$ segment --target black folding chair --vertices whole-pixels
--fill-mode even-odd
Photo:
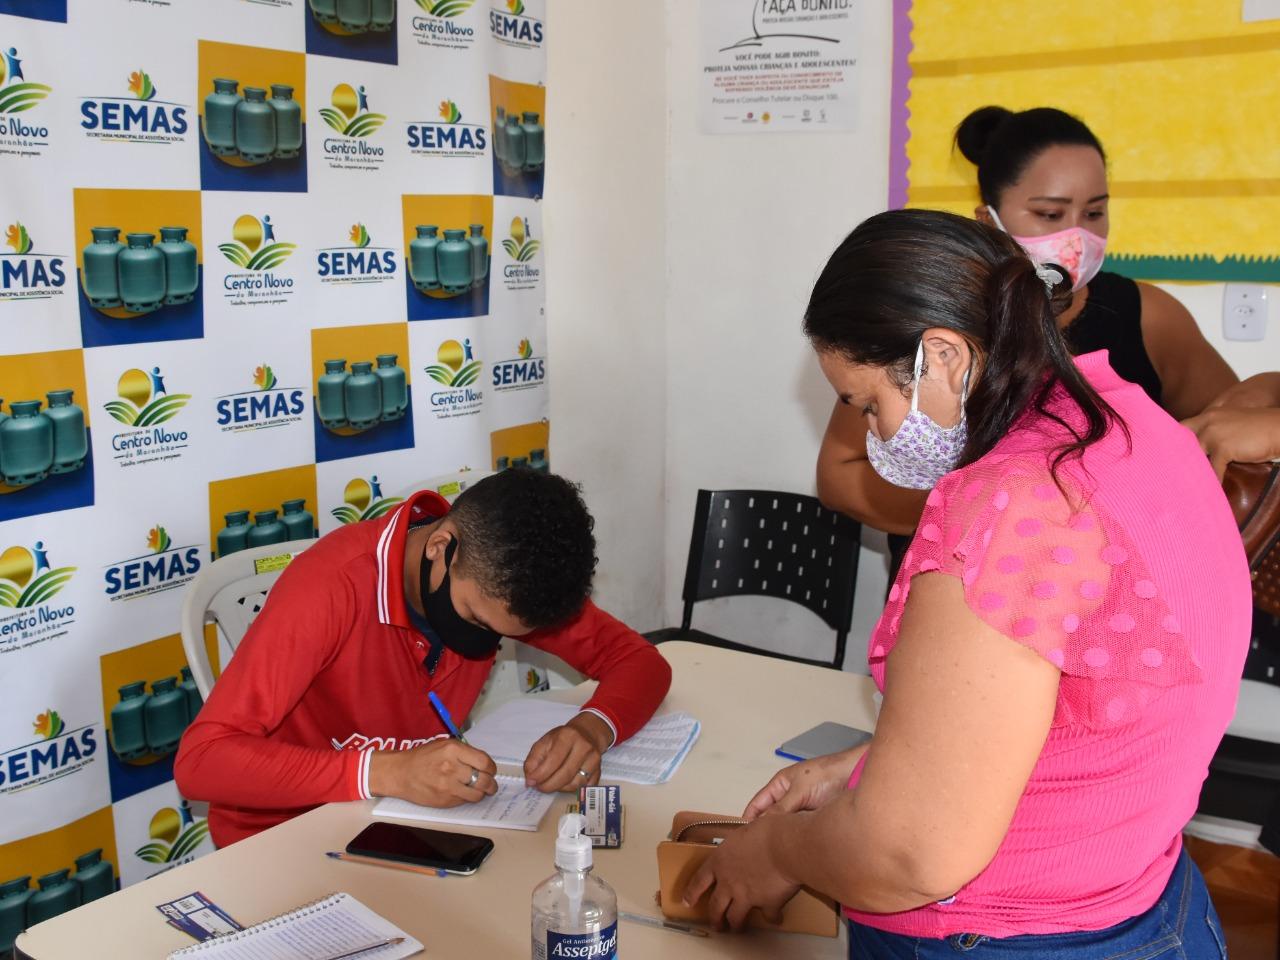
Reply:
[[[1260,844],[1273,853],[1280,854],[1280,742],[1242,737],[1227,732],[1210,762],[1208,774],[1202,787],[1197,813],[1261,827]],[[1280,686],[1280,619],[1254,607],[1250,649],[1245,660],[1242,678]]]
[[[815,497],[762,490],[699,491],[683,591],[684,607],[681,626],[645,634],[654,643],[684,640],[837,669],[842,667],[852,617],[860,544],[860,524],[821,505]],[[691,628],[693,605],[702,600],[743,595],[764,595],[800,604],[818,615],[836,633],[834,657],[827,661],[773,651],[723,638]]]

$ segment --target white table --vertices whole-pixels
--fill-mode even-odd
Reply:
[[[536,833],[465,829],[494,838],[497,850],[474,877],[429,877],[327,859],[324,851],[341,850],[370,820],[371,801],[327,805],[225,849],[37,925],[18,938],[17,947],[34,960],[140,960],[162,957],[192,941],[166,924],[155,906],[199,889],[246,926],[337,890],[348,892],[426,944],[428,958],[525,957],[530,953],[530,893],[552,870],[557,803]],[[673,780],[659,787],[622,786],[627,829],[622,849],[596,851],[595,871],[618,892],[620,910],[659,916],[653,898],[658,886],[655,845],[667,835],[674,812],[687,809],[735,814],[784,762],[772,753],[777,744],[827,719],[871,730],[874,722],[873,685],[868,677],[675,641],[659,648],[673,666],[674,682],[662,711],[685,710],[702,720],[702,735]],[[844,934],[835,939],[768,933],[713,935],[705,940],[620,920],[620,951],[626,957],[844,958]],[[595,685],[590,683],[551,695],[569,702],[583,702]]]

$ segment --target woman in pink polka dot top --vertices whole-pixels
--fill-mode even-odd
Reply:
[[[836,250],[814,289],[804,324],[822,368],[842,401],[857,406],[867,421],[869,454],[879,473],[896,483],[932,489],[919,527],[868,647],[872,676],[885,698],[870,746],[781,770],[747,806],[750,826],[725,843],[689,885],[690,900],[710,889],[713,918],[738,926],[753,906],[774,910],[803,884],[835,897],[846,907],[852,957],[1204,957],[1225,956],[1220,928],[1200,875],[1181,847],[1181,829],[1193,814],[1207,765],[1232,715],[1249,634],[1250,584],[1240,540],[1224,495],[1194,436],[1110,368],[1105,351],[1071,359],[1054,320],[1070,293],[1059,272],[1033,264],[1010,238],[968,219],[928,210],[881,213],[860,225]]]

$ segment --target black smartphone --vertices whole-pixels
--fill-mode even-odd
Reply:
[[[374,822],[366,828],[346,846],[346,852],[354,856],[362,856],[439,869],[455,874],[469,875],[474,873],[494,849],[493,840],[477,836],[448,832],[384,822]]]

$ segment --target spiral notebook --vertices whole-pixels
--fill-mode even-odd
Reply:
[[[422,943],[411,937],[346,893],[336,893],[232,934],[215,938],[171,953],[169,959],[192,957],[198,960],[321,960],[350,953],[391,938],[404,937],[403,942],[365,950],[358,954],[360,960],[400,960],[416,955],[425,949]]]

